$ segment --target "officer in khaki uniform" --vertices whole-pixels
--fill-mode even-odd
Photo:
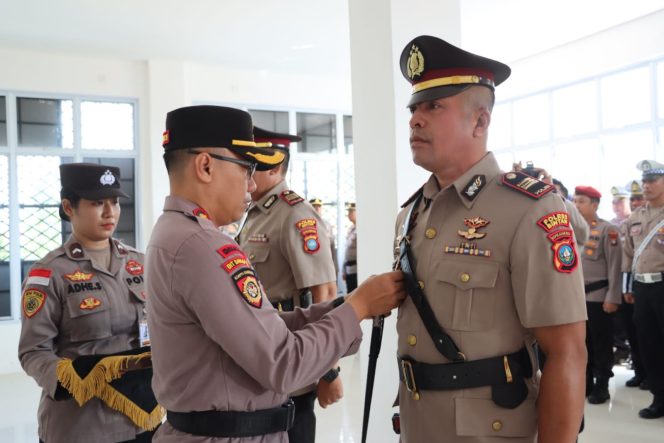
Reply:
[[[631,211],[628,200],[629,194],[625,188],[621,186],[615,186],[610,189],[612,196],[612,209],[615,217],[609,222],[619,227],[627,220],[631,213]]]
[[[137,426],[126,416],[94,396],[80,407],[65,388],[63,364],[81,357],[114,353],[140,348],[139,324],[144,321],[144,305],[147,298],[143,275],[143,254],[111,237],[120,218],[119,197],[128,197],[120,188],[120,170],[115,167],[95,164],[73,163],[60,165],[62,206],[59,213],[64,220],[71,221],[73,233],[62,246],[54,250],[33,265],[23,285],[22,299],[23,317],[18,353],[22,367],[42,389],[38,415],[40,441],[51,443],[150,441],[152,433]],[[142,387],[149,392],[149,378]]]
[[[342,274],[346,284],[347,293],[351,292],[356,288],[358,283],[357,278],[357,240],[356,217],[356,205],[353,201],[346,204],[347,216],[352,223],[348,231],[346,238],[346,244]]]
[[[583,280],[570,219],[560,198],[551,192],[553,187],[518,171],[502,174],[492,153],[486,150],[494,87],[509,77],[509,66],[469,53],[435,37],[421,35],[407,44],[400,58],[401,72],[414,88],[410,103],[410,144],[414,163],[433,173],[430,178],[403,206],[396,223],[397,260],[406,277],[409,296],[400,307],[397,316],[401,442],[535,442],[574,443],[581,423],[586,360]],[[548,358],[540,383],[534,348],[536,340]]]
[[[167,410],[167,420],[155,434],[155,441],[172,443],[205,442],[225,442],[286,443],[295,409],[287,394],[316,381],[342,356],[357,351],[361,337],[359,321],[389,312],[402,301],[404,296],[401,272],[390,272],[370,279],[348,297],[313,305],[309,308],[279,313],[268,301],[261,280],[247,255],[234,240],[217,228],[241,218],[251,202],[251,192],[255,191],[254,171],[272,169],[284,159],[284,152],[255,144],[251,116],[245,111],[217,106],[189,106],[168,112],[163,140],[164,158],[169,176],[170,194],[166,199],[164,211],[155,225],[146,253],[146,281],[149,293],[148,314],[154,371],[153,388],[158,400]]]
[[[634,211],[626,223],[626,234],[622,264],[625,298],[628,303],[634,303],[634,319],[637,330],[640,352],[647,374],[647,378],[653,397],[651,405],[639,411],[639,416],[648,419],[658,418],[664,416],[664,350],[662,346],[664,340],[664,164],[650,160],[643,160],[636,165],[643,173],[643,193],[646,204]]]
[[[336,277],[329,234],[323,220],[310,204],[288,187],[285,180],[290,157],[290,143],[302,140],[297,136],[273,132],[254,126],[254,140],[259,143],[270,142],[273,149],[277,149],[284,153],[284,160],[277,166],[269,170],[257,172],[253,177],[257,188],[252,194],[253,201],[240,234],[236,240],[246,253],[257,272],[273,306],[282,311],[293,311],[296,306],[306,308],[313,304],[331,300],[336,297]],[[316,417],[314,413],[314,405],[317,393],[316,385],[303,387],[292,395],[296,413],[293,427],[289,432],[289,443],[315,443]],[[318,395],[321,406],[326,407],[342,397],[342,383],[338,376],[338,367],[336,363],[321,379],[318,385]]]
[[[577,186],[575,189],[574,202],[578,210],[590,226],[590,235],[584,246],[582,258],[588,317],[586,336],[588,359],[586,390],[589,404],[602,404],[610,398],[608,389],[609,378],[613,376],[612,368],[614,363],[613,344],[613,314],[617,311],[622,299],[622,285],[621,265],[622,249],[618,227],[598,217],[597,212],[601,197],[601,193],[591,186]]]
[[[323,213],[323,201],[318,198],[313,198],[309,200],[309,202],[320,217],[323,219],[324,225],[328,233],[329,237],[331,252],[334,264],[335,271],[335,275],[337,275],[339,270],[338,267],[337,250],[335,237],[333,233],[332,225],[324,218]]]
[[[642,207],[646,204],[646,200],[644,199],[644,195],[643,190],[639,181],[635,180],[630,183],[630,209],[633,213],[638,208]]]

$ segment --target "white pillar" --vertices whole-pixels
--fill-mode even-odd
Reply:
[[[349,0],[353,118],[358,240],[358,275],[360,282],[370,275],[388,271],[392,263],[394,223],[400,204],[423,184],[429,174],[412,164],[409,146],[408,112],[406,106],[410,93],[410,85],[401,75],[398,64],[401,51],[410,40],[419,35],[426,34],[437,36],[456,44],[460,42],[460,0],[390,0]],[[395,410],[392,406],[397,394],[396,340],[395,315],[386,319],[381,353],[376,375],[368,442],[396,441],[391,429],[390,418]],[[361,350],[362,394],[363,399],[371,329],[369,321],[363,325],[365,336]],[[359,398],[358,393],[353,393],[354,398]]]

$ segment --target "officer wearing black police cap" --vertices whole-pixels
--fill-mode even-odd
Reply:
[[[96,164],[72,163],[60,165],[61,189],[60,217],[71,223],[72,234],[62,246],[52,251],[33,265],[23,283],[22,300],[23,319],[19,347],[19,359],[26,373],[34,378],[42,389],[38,415],[40,440],[47,442],[84,441],[105,443],[150,441],[155,428],[160,425],[164,415],[151,390],[151,370],[142,366],[149,366],[150,359],[145,304],[147,297],[143,274],[144,254],[112,237],[119,222],[121,210],[119,197],[128,197],[120,187],[120,170],[116,167]],[[83,367],[91,372],[107,374],[109,383],[100,382],[92,389],[86,389],[84,380],[89,380]],[[127,368],[140,361],[140,371],[119,371],[118,367]],[[113,353],[114,365],[106,358]]]
[[[576,240],[563,201],[552,192],[554,187],[520,171],[502,172],[488,146],[495,87],[507,79],[511,69],[503,63],[473,54],[432,36],[418,36],[406,45],[400,57],[400,70],[413,89],[409,103],[410,148],[414,163],[431,173],[429,180],[405,203],[396,221],[396,261],[407,276],[409,298],[400,306],[397,318],[401,439],[403,443],[435,442],[466,443],[551,441],[571,443],[576,439],[583,411],[586,352],[584,343],[586,311]],[[548,358],[540,381],[534,347],[536,340]]]

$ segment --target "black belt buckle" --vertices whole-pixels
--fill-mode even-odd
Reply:
[[[407,389],[411,394],[414,399],[419,400],[419,394],[417,390],[417,386],[415,381],[415,377],[411,360],[401,359],[400,365],[404,383]]]

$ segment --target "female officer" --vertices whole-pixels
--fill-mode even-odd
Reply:
[[[107,388],[102,395],[98,391],[105,383],[86,384],[85,371],[93,368],[97,375],[114,373],[113,378],[119,379],[126,373],[127,365],[112,372],[103,362],[123,357],[112,357],[99,363],[95,357],[131,351],[149,343],[144,313],[145,297],[143,275],[143,254],[113,238],[120,216],[119,197],[128,197],[120,188],[120,173],[117,167],[79,163],[61,165],[61,218],[71,222],[72,234],[64,244],[33,265],[23,285],[22,300],[23,319],[19,348],[19,358],[23,368],[43,388],[38,413],[40,441],[48,443],[68,442],[92,442],[103,443],[151,441],[153,431],[145,431],[155,427],[161,420],[159,407],[154,408],[153,414],[141,412],[125,395]],[[128,389],[152,396],[149,371],[148,377],[130,377],[135,384]]]

